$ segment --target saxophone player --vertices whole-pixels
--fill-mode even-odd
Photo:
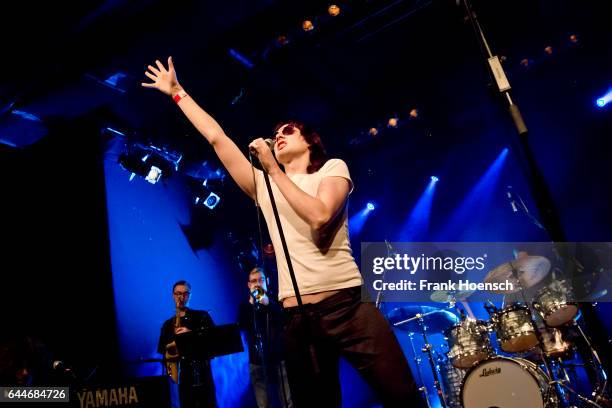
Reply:
[[[176,349],[176,337],[187,333],[204,331],[214,326],[214,322],[207,311],[191,309],[188,306],[192,296],[191,286],[186,280],[180,280],[173,285],[172,292],[173,299],[176,306],[175,314],[164,322],[162,326],[158,344],[158,352],[164,356],[168,364],[177,361],[180,404],[181,408],[198,408],[203,407],[208,408],[217,407],[216,393],[209,359],[194,359],[179,355],[181,351]],[[169,369],[167,374],[171,374]]]

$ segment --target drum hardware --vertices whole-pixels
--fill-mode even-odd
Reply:
[[[427,335],[427,331],[440,332],[444,327],[448,327],[449,323],[453,324],[457,322],[457,317],[448,311],[428,306],[415,306],[411,305],[394,309],[386,316],[393,326],[414,333],[420,331],[424,341],[422,352],[427,354],[428,359],[433,376],[435,386],[442,408],[449,408],[446,402],[433,356],[432,351],[433,347],[429,342]],[[411,314],[411,317],[400,319]]]
[[[421,386],[418,389],[423,395],[425,399],[427,408],[431,408],[431,405],[429,399],[427,388],[423,380],[421,369],[421,358],[417,355],[416,350],[414,344],[414,333],[409,331],[408,336],[412,352],[413,358],[417,367],[417,378],[418,382]]]
[[[444,391],[447,404],[449,408],[463,408],[461,402],[461,388],[463,380],[465,376],[465,370],[454,367],[447,355],[444,358],[442,355],[438,356],[438,366],[441,374],[442,384]]]
[[[591,360],[598,377],[598,382],[592,394],[596,401],[602,401],[606,400],[605,394],[607,387],[607,379],[608,377],[601,360],[597,352],[593,346],[590,340],[577,321],[573,320],[573,324],[578,330],[590,352],[591,352],[592,360]],[[583,401],[583,397],[580,394],[573,392]],[[601,407],[594,402],[586,399],[595,406]],[[561,385],[565,387],[564,383],[559,385]]]
[[[431,332],[441,332],[446,328],[458,322],[458,318],[454,314],[447,310],[430,306],[408,305],[393,309],[385,315],[392,325],[400,330],[410,332],[417,333],[421,331],[421,322],[418,320],[417,315],[421,316],[425,325],[427,330]]]
[[[423,316],[420,314],[418,314],[414,317],[417,318],[421,327],[422,335],[425,343],[422,350],[423,352],[427,353],[434,380],[434,385],[437,391],[440,401],[442,408],[447,408],[448,406],[443,392],[438,374],[435,363],[433,359],[432,352],[432,347],[428,340],[426,333],[426,327],[424,323]]]

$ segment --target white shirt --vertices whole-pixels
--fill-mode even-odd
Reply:
[[[353,257],[349,239],[347,202],[334,220],[318,233],[311,228],[291,207],[271,178],[271,185],[296,278],[300,294],[308,294],[359,286],[363,281],[357,265]],[[276,256],[279,285],[279,299],[295,296],[282,244],[262,172],[256,169],[256,185],[258,201],[266,221]],[[316,197],[318,187],[324,177],[342,177],[348,180],[351,194],[353,187],[348,168],[345,162],[339,159],[329,159],[317,172],[310,174],[295,174],[288,176],[298,187],[311,196]]]

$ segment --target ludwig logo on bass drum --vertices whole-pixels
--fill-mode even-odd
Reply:
[[[491,368],[488,369],[484,367],[479,377],[485,377],[493,375],[500,374],[501,372],[501,367],[494,367],[496,368]]]

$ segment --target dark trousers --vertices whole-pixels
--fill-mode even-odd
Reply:
[[[339,356],[344,357],[360,374],[376,393],[385,407],[422,407],[422,402],[408,364],[397,340],[389,324],[373,303],[361,302],[361,289],[357,287],[343,290],[316,304],[304,304],[304,313],[300,312],[297,307],[285,309],[286,315],[284,338],[287,368],[294,406],[298,408],[307,407],[341,407],[341,390],[339,378]]]

